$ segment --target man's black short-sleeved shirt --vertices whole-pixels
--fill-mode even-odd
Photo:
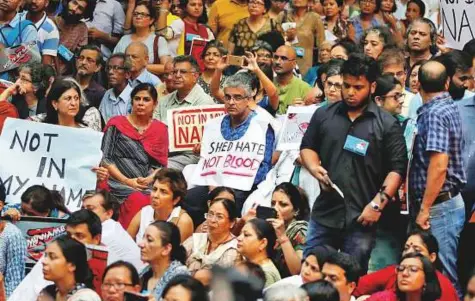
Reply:
[[[312,217],[319,223],[327,227],[340,228],[349,227],[361,213],[366,205],[372,200],[381,187],[387,174],[392,171],[396,172],[405,177],[407,165],[407,151],[402,129],[397,119],[371,101],[366,108],[362,115],[352,122],[349,118],[347,112],[347,105],[342,101],[317,109],[312,118],[302,141],[301,149],[312,149],[319,155],[322,167],[326,169],[330,178],[342,191],[345,197],[343,200],[335,190],[328,192],[322,190],[312,209]],[[355,153],[344,148],[348,135],[369,143],[365,155]]]

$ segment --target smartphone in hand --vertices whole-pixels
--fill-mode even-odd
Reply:
[[[262,206],[258,206],[256,209],[256,217],[262,219],[266,220],[271,218],[273,219],[277,218],[277,212],[274,208]]]

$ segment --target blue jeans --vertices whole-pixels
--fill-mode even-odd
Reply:
[[[436,205],[433,205],[430,210],[430,219],[431,231],[438,241],[439,248],[439,252],[438,256],[443,266],[443,273],[449,277],[460,297],[462,292],[462,291],[458,281],[457,268],[458,246],[461,232],[463,228],[465,220],[465,213],[464,202],[460,193],[452,199]]]
[[[320,224],[311,217],[308,228],[306,244],[304,250],[304,258],[314,247],[322,245],[328,245],[336,249],[351,255],[360,263],[363,273],[366,273],[371,252],[374,244],[376,233],[376,227],[365,227],[358,223],[354,222],[354,224],[344,229],[331,228]]]

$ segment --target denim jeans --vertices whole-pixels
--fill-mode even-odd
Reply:
[[[463,228],[465,220],[465,213],[464,202],[460,193],[452,199],[436,205],[433,205],[430,210],[430,219],[431,231],[438,241],[439,249],[439,258],[443,266],[443,273],[449,277],[460,297],[462,292],[462,291],[458,281],[457,268],[458,246],[461,232]]]
[[[366,273],[368,267],[368,263],[372,248],[373,248],[376,234],[376,229],[374,226],[370,227],[365,227],[356,222],[345,229],[330,228],[320,224],[311,217],[308,228],[306,244],[304,250],[304,259],[310,251],[317,246],[324,245],[328,245],[336,249],[354,256],[356,260],[360,263],[363,273]]]

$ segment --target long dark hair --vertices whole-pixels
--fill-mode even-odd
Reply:
[[[33,185],[26,189],[24,193],[21,196],[21,202],[29,205],[36,211],[40,213],[47,213],[54,209],[57,209],[65,213],[69,214],[70,212],[64,204],[63,197],[56,191],[51,191],[45,187],[41,185]]]
[[[200,17],[198,18],[197,23],[205,25],[208,23],[208,17],[205,2],[206,2],[205,0],[201,0],[203,5],[203,11]],[[190,0],[180,0],[179,6],[183,11],[185,17],[187,15],[186,8],[189,1]]]
[[[179,228],[175,225],[169,222],[161,221],[156,221],[149,225],[155,227],[161,232],[160,238],[162,241],[162,245],[164,246],[171,243],[172,249],[170,255],[170,260],[172,261],[176,260],[184,264],[186,260],[186,252],[185,248],[181,244],[181,237]]]
[[[246,223],[249,223],[252,227],[256,233],[257,236],[259,240],[266,239],[267,239],[266,253],[267,253],[268,258],[273,258],[274,256],[275,250],[274,248],[277,237],[274,229],[270,223],[262,219],[256,218],[250,220]]]
[[[68,263],[74,264],[75,268],[74,274],[76,283],[81,283],[85,284],[89,288],[93,288],[93,275],[91,271],[87,262],[87,256],[86,247],[81,243],[71,238],[66,235],[63,235],[54,240],[58,245],[62,251],[63,255]]]
[[[275,187],[274,192],[281,192],[288,196],[296,213],[296,220],[300,221],[303,220],[308,220],[310,211],[308,202],[304,201],[300,192],[294,185],[289,182],[284,182]]]
[[[412,236],[418,236],[426,247],[428,251],[429,255],[433,253],[437,254],[436,255],[436,259],[434,263],[433,263],[436,268],[436,269],[440,270],[442,269],[442,265],[440,261],[438,253],[439,253],[439,247],[438,242],[435,236],[430,233],[429,231],[425,231],[420,229],[416,229],[411,232],[407,237],[408,238]]]
[[[374,93],[373,94],[373,99],[378,96],[380,97],[384,97],[398,85],[402,85],[401,84],[394,76],[387,74],[386,75],[382,75],[377,78],[376,81],[376,88]]]
[[[54,124],[58,125],[58,112],[54,109],[53,105],[53,101],[58,101],[61,96],[67,91],[71,89],[76,90],[81,99],[82,93],[80,87],[72,81],[61,78],[54,81],[46,99],[46,117],[44,123]],[[76,123],[82,123],[80,116],[78,109],[78,113],[74,118]],[[79,109],[81,105],[79,103]]]
[[[419,253],[409,253],[402,257],[399,263],[402,263],[405,259],[412,258],[418,258],[422,262],[423,266],[423,270],[425,277],[425,284],[422,293],[421,297],[421,301],[434,301],[439,299],[441,295],[441,288],[437,277],[436,270],[430,260],[423,255]],[[397,300],[406,301],[406,293],[400,291],[398,285],[396,285],[396,293],[399,299]]]

